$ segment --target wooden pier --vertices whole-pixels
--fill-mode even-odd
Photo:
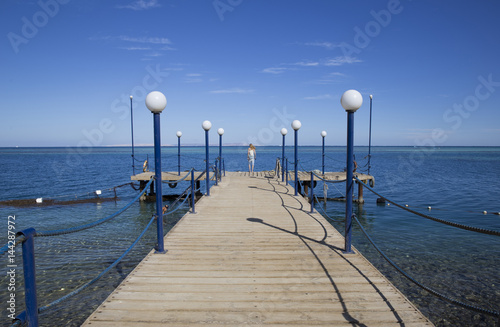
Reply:
[[[165,239],[166,254],[155,254],[153,250],[85,322],[82,326],[126,326],[248,326],[392,326],[434,326],[396,288],[355,249],[356,254],[343,254],[344,239],[320,214],[310,212],[310,205],[300,196],[295,196],[291,186],[287,186],[270,173],[227,173],[221,183],[211,188],[211,196],[202,198],[197,204],[195,214],[187,213],[168,234]]]

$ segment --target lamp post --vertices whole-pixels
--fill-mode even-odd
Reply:
[[[322,173],[324,176],[325,172],[325,138],[327,134],[326,130],[321,132],[322,140]]]
[[[352,209],[353,179],[353,171],[354,167],[353,156],[354,122],[354,113],[362,106],[363,99],[360,93],[355,90],[348,90],[341,96],[341,104],[347,113],[347,158],[346,187],[346,201],[345,224],[345,244],[344,253],[353,253],[351,246],[352,218]]]
[[[222,135],[224,134],[224,130],[223,128],[219,128],[217,131],[217,132],[219,135],[219,166],[218,173],[221,174],[222,168]],[[217,176],[216,177],[217,179]]]
[[[205,131],[206,154],[206,195],[210,197],[209,178],[209,131],[212,126],[212,125],[210,121],[207,120],[202,123],[202,127]]]
[[[148,94],[145,101],[147,108],[153,113],[154,119],[154,144],[155,166],[155,175],[156,197],[156,206],[157,228],[157,236],[158,242],[155,253],[166,253],[164,248],[162,206],[162,190],[161,167],[161,154],[160,119],[160,114],[166,106],[167,102],[166,97],[161,92],[153,91]]]
[[[134,144],[133,125],[133,108],[132,103],[133,97],[134,96],[130,95],[130,104],[131,122],[131,136],[132,142],[131,140],[132,150],[132,161],[133,175],[135,175],[135,169]]]
[[[281,132],[282,136],[282,174],[282,182],[284,182],[285,176],[285,169],[284,171],[285,165],[285,137],[287,133],[288,132],[286,128],[282,128],[280,132]]]
[[[181,141],[182,132],[177,130],[176,135],[178,138],[178,176],[180,176],[181,164],[181,158],[180,153],[181,143],[180,139]]]
[[[298,173],[297,169],[298,161],[298,130],[299,130],[301,126],[301,122],[298,120],[294,120],[291,125],[291,126],[294,130],[294,160],[295,180],[295,194],[293,195],[297,196],[298,194]]]
[[[370,109],[369,128],[369,145],[368,164],[368,175],[370,174],[371,162],[371,136],[372,118],[372,103],[373,95],[370,95]]]

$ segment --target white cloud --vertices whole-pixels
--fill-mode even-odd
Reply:
[[[285,67],[272,67],[264,69],[260,72],[264,73],[277,74],[281,74],[285,72],[285,71],[289,69]]]
[[[345,56],[344,57],[340,56],[335,58],[329,59],[323,64],[326,66],[340,66],[346,64],[350,64],[360,62],[362,62],[362,60],[357,59],[357,58]]]
[[[123,41],[133,42],[138,43],[159,44],[171,44],[170,40],[166,38],[160,37],[133,37],[122,35],[118,37],[118,38]]]
[[[325,94],[321,95],[308,97],[302,98],[305,100],[319,100],[330,99],[333,97],[329,94]]]
[[[124,9],[129,9],[138,11],[143,10],[151,9],[152,8],[161,7],[161,6],[158,2],[158,0],[137,0],[127,5],[121,6],[117,6],[117,8]]]
[[[328,49],[333,49],[337,47],[338,47],[338,45],[330,42],[308,42],[310,43],[305,43],[306,46],[315,46],[322,47]]]
[[[318,62],[307,62],[301,61],[303,62],[298,62],[293,64],[293,65],[302,66],[310,67],[313,66],[318,66],[321,64]]]
[[[210,91],[210,93],[215,94],[239,94],[252,93],[255,91],[251,89],[231,88],[233,89],[225,89]]]
[[[203,81],[202,77],[201,79],[202,74],[198,73],[189,73],[185,75],[185,79],[183,80],[187,83],[199,83]]]

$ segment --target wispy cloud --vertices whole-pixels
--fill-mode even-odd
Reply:
[[[117,38],[123,41],[139,43],[158,44],[163,44],[163,45],[167,44],[171,44],[170,40],[166,38],[162,37],[134,37],[123,35],[122,35]]]
[[[295,63],[292,65],[301,66],[310,67],[319,66],[320,64],[319,62],[303,61]]]
[[[117,8],[122,9],[129,9],[137,11],[145,10],[158,7],[162,7],[161,6],[158,2],[158,0],[137,0],[127,5],[120,5],[116,6]]]
[[[325,66],[340,66],[345,64],[349,64],[361,62],[363,61],[354,57],[342,56],[337,56],[339,57],[327,59],[324,63]]]
[[[210,91],[210,93],[215,94],[241,94],[252,93],[255,91],[251,89],[234,88],[230,88],[232,89],[225,89]]]
[[[281,74],[288,70],[290,70],[290,68],[284,67],[268,67],[270,68],[266,68],[260,71],[263,73],[276,74]]]
[[[274,74],[282,74],[287,71],[300,69],[297,67],[320,67],[341,66],[346,64],[350,64],[357,63],[363,61],[353,57],[345,57],[339,56],[339,57],[323,59],[314,61],[312,60],[305,60],[293,63],[283,63],[278,66],[266,68],[259,72],[265,73]],[[339,72],[335,74],[340,74]]]
[[[329,42],[309,42],[304,44],[307,46],[313,46],[322,47],[330,50],[336,48],[340,45]]]
[[[324,94],[322,95],[307,97],[302,98],[305,100],[319,100],[330,99],[333,97],[329,94]]]
[[[202,74],[198,73],[189,73],[185,75],[184,82],[189,83],[199,83],[203,81],[202,76]]]

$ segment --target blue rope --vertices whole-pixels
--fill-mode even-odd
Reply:
[[[171,211],[168,211],[164,214],[162,215],[164,216],[172,214],[181,208],[187,200],[188,199],[190,198],[187,193],[186,196],[184,200],[176,207],[177,208]]]
[[[380,197],[384,198],[384,199],[398,207],[419,216],[427,219],[461,229],[490,235],[500,236],[500,231],[489,230],[485,229],[456,223],[433,217],[410,209],[395,202],[381,195],[375,191],[370,187],[361,181],[356,177],[354,177],[359,183],[372,192]]]
[[[126,210],[145,193],[148,187],[153,182],[154,178],[151,179],[146,185],[143,191],[137,195],[134,199],[121,209],[118,211],[106,217],[95,222],[79,226],[69,228],[65,229],[46,231],[37,231],[35,236],[39,236],[43,237],[60,235],[78,232],[101,224],[117,216],[122,213]]]
[[[175,184],[176,184],[180,182],[185,180],[186,178],[190,176],[190,170],[184,177],[178,180],[174,181],[165,181],[162,183]]]
[[[148,224],[142,232],[138,237],[126,251],[114,262],[107,268],[92,280],[83,285],[77,289],[58,299],[49,304],[39,308],[37,312],[41,313],[45,311],[51,307],[65,300],[70,297],[75,295],[87,288],[101,278],[105,274],[113,268],[131,251],[144,235],[149,228],[157,216],[153,216]]]
[[[0,249],[0,256],[4,255],[6,253],[10,250],[14,249],[17,245],[22,243],[22,242],[27,238],[23,235],[15,237],[17,238],[14,240],[16,241],[12,240],[8,242],[1,248]]]
[[[357,223],[361,230],[365,236],[374,247],[382,256],[386,261],[390,264],[399,272],[409,280],[421,288],[443,300],[448,302],[462,307],[471,310],[496,317],[500,317],[500,313],[498,312],[480,308],[470,305],[464,303],[452,298],[446,296],[424,285],[417,281],[400,268],[389,258],[385,254],[374,242],[366,232],[361,224],[353,213],[352,217]]]

